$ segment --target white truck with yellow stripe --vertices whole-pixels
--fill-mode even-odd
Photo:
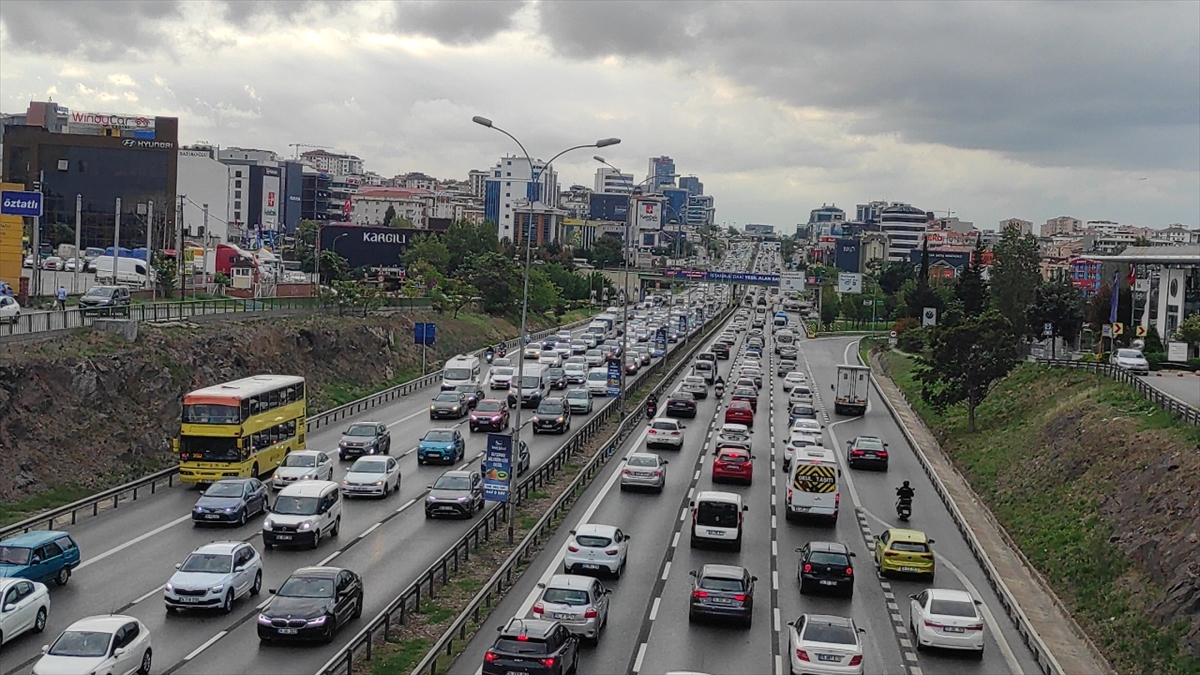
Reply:
[[[816,446],[796,448],[786,492],[785,517],[789,522],[804,519],[820,519],[836,523],[840,504],[840,480],[841,474],[834,452],[827,448]]]

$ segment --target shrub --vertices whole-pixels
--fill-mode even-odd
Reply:
[[[914,328],[905,331],[898,336],[897,341],[898,348],[903,351],[912,354],[917,354],[923,352],[927,345],[927,331],[922,328]]]
[[[1165,352],[1146,352],[1144,355],[1149,365],[1150,370],[1155,371],[1161,369],[1161,364],[1167,361],[1167,356]]]

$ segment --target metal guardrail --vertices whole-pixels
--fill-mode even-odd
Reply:
[[[887,396],[883,392],[872,369],[871,379],[877,393],[911,448],[942,502],[981,568],[987,580],[999,599],[1007,615],[1013,622],[1023,641],[1030,650],[1043,675],[1067,675],[1026,616],[980,543],[960,510],[914,437]]]
[[[422,600],[435,597],[438,586],[448,585],[450,578],[470,557],[471,551],[487,541],[492,533],[507,525],[507,508],[517,506],[533,491],[543,486],[584,446],[619,408],[619,399],[613,398],[585,427],[566,442],[530,476],[516,487],[517,500],[515,504],[497,504],[444,554],[428,568],[341,650],[317,671],[318,675],[356,675],[355,662],[360,656],[371,661],[375,639],[390,639],[392,623],[405,624],[410,612],[419,611]],[[556,514],[569,506],[612,455],[608,452],[597,452],[581,470],[580,474],[524,538],[486,586],[474,598],[413,672],[427,671],[433,674],[437,658],[444,649],[449,654],[455,639],[465,639],[467,618],[477,615],[481,605],[492,600],[490,592],[512,586],[515,568],[525,561],[531,549],[535,547]],[[659,394],[686,365],[714,327],[727,320],[731,309],[707,321],[708,328],[698,333],[693,346],[652,391]],[[615,433],[604,442],[603,447],[612,449],[639,423],[644,411],[644,400],[632,406]],[[666,357],[641,373],[627,385],[627,391],[634,391],[649,378],[662,370]]]
[[[101,508],[118,508],[123,501],[137,501],[140,495],[148,492],[153,495],[162,487],[173,488],[179,467],[172,467],[57,508],[49,510],[0,529],[0,541],[14,534],[40,529],[53,529],[58,526],[77,523],[79,514],[89,512],[91,516],[97,516]],[[306,419],[306,432],[310,433],[328,425],[395,400],[438,382],[441,376],[440,368],[434,372],[312,416]],[[530,334],[536,340],[563,330],[570,330],[586,324],[590,319]],[[520,339],[510,339],[505,344],[511,349],[516,349]],[[472,353],[482,358],[485,348]]]
[[[1167,412],[1178,417],[1185,423],[1200,426],[1200,409],[1155,388],[1129,371],[1112,364],[1062,359],[1046,359],[1038,358],[1035,362],[1040,365],[1052,367],[1066,367],[1085,370],[1089,372],[1105,375],[1119,382],[1135,387],[1142,396]]]

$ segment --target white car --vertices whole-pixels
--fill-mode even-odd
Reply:
[[[561,367],[563,364],[561,354],[556,351],[551,350],[547,351],[543,351],[538,359],[538,363],[545,365],[551,368]]]
[[[111,673],[115,675],[150,674],[152,662],[152,648],[149,630],[142,622],[131,616],[111,614],[85,618],[74,622],[50,645],[44,649],[44,654],[33,667],[32,675],[61,675],[65,673]]]
[[[684,426],[678,420],[664,417],[655,419],[650,422],[646,437],[646,447],[664,446],[671,447],[678,450],[682,448],[685,439]]]
[[[506,366],[501,367],[493,366],[489,372],[489,388],[493,390],[505,390],[510,388],[515,372],[515,368]]]
[[[388,456],[366,456],[358,458],[350,468],[342,481],[341,492],[344,497],[373,495],[385,498],[393,491],[399,492],[401,479],[399,464],[395,458]]]
[[[539,347],[526,347],[523,352],[523,358],[527,361],[537,361],[541,356],[543,350]]]
[[[293,483],[304,480],[333,480],[333,460],[331,456],[324,452],[309,450],[290,452],[281,464],[275,471],[271,480],[271,485],[276,489],[281,489]]]
[[[17,322],[21,312],[21,307],[15,298],[6,295],[0,297],[0,322]]]
[[[786,373],[782,385],[784,391],[789,392],[796,386],[801,385],[805,385],[807,381],[804,373],[796,371]]]
[[[14,638],[26,632],[41,633],[45,628],[50,606],[50,599],[47,588],[44,584],[20,578],[0,578],[0,617],[0,647]]]
[[[708,387],[703,377],[694,375],[684,376],[683,382],[678,386],[678,391],[690,393],[697,399],[706,399],[708,395]]]
[[[1121,368],[1140,375],[1149,375],[1149,363],[1143,354],[1140,350],[1123,348],[1124,349],[1117,349],[1110,357],[1110,363]]]
[[[822,444],[821,438],[819,434],[815,435],[802,431],[791,433],[788,440],[785,444],[784,452],[783,467],[785,471],[790,470],[792,460],[799,448],[803,448],[811,446],[820,447]]]
[[[46,257],[42,262],[42,269],[47,270],[64,270],[65,261],[62,258],[55,256]]]
[[[567,543],[564,559],[564,568],[566,573],[608,572],[618,578],[623,572],[627,558],[629,537],[618,528],[614,526],[595,524],[584,524],[571,531],[571,537]]]
[[[262,579],[262,559],[252,545],[241,541],[226,541],[207,544],[195,550],[183,562],[176,565],[176,570],[164,588],[164,600],[168,613],[185,609],[217,609],[227,614],[232,611],[234,601],[240,597],[257,595],[261,591]]]
[[[920,651],[925,647],[932,647],[972,651],[976,658],[982,659],[984,648],[984,621],[977,608],[978,602],[968,592],[948,589],[929,589],[910,596],[910,630]]]
[[[607,396],[608,388],[608,372],[607,368],[593,368],[588,371],[586,379],[586,388],[590,395],[594,397],[600,397]]]
[[[813,403],[813,393],[810,387],[806,384],[799,384],[793,386],[789,393],[788,398],[789,405],[802,402],[809,403]]]
[[[795,622],[788,622],[790,671],[793,675],[803,673],[807,675],[862,675],[864,671],[862,634],[864,630],[858,627],[852,619],[827,615],[803,614]]]
[[[605,362],[605,358],[603,352],[598,349],[590,349],[585,352],[584,356],[586,364],[592,368],[602,367]]]
[[[570,408],[573,414],[587,414],[593,412],[593,402],[590,395],[586,389],[576,387],[566,391],[565,397]]]

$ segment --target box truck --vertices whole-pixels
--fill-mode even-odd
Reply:
[[[833,387],[835,391],[835,414],[852,415],[862,415],[866,413],[870,383],[870,371],[869,367],[843,364],[837,367],[836,381]]]

